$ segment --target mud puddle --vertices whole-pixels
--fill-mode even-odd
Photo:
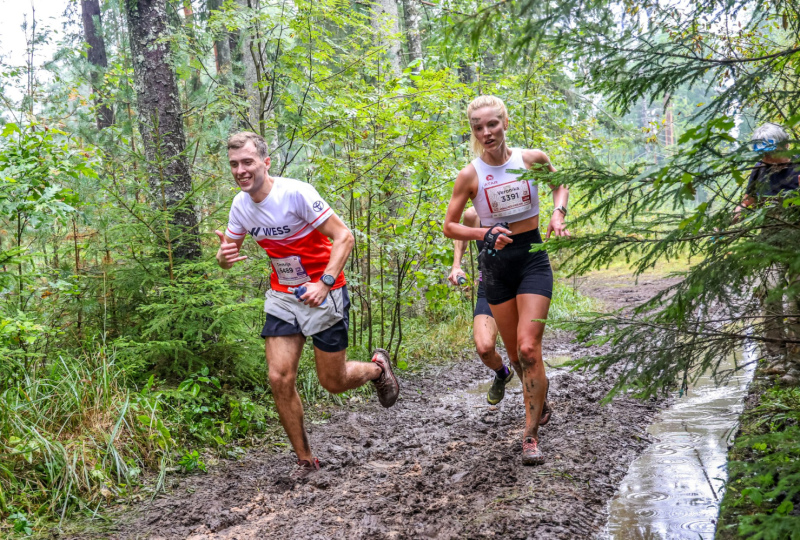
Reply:
[[[727,476],[726,465],[728,444],[737,426],[748,384],[753,374],[752,366],[730,379],[726,386],[717,386],[710,375],[703,375],[689,391],[670,408],[661,412],[656,422],[647,429],[657,441],[633,462],[617,493],[610,503],[606,537],[617,539],[713,539],[715,531],[718,509]],[[721,366],[724,370],[742,364],[742,358],[753,360],[752,350],[726,360]]]

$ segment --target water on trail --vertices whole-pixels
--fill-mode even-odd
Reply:
[[[673,406],[663,412],[647,430],[657,441],[632,463],[614,498],[610,501],[606,537],[614,539],[713,539],[719,505],[727,476],[726,465],[728,443],[733,437],[743,406],[747,385],[752,376],[752,366],[731,377],[726,386],[717,387],[710,375],[703,375],[689,390],[688,395],[678,398]],[[728,358],[720,367],[726,370],[742,364],[742,356],[737,354],[735,358]],[[748,361],[753,359],[753,353],[745,350],[744,357]]]

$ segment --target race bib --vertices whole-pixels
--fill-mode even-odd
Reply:
[[[497,218],[509,215],[518,214],[531,209],[532,205],[529,182],[525,181],[512,181],[510,182],[484,188],[486,198],[492,218]]]
[[[284,258],[271,260],[274,270],[277,274],[279,284],[286,286],[298,286],[311,280],[302,264],[299,256],[291,256]]]

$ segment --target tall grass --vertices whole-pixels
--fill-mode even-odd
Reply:
[[[145,467],[162,467],[174,441],[161,420],[161,407],[158,395],[149,393],[149,387],[138,393],[124,387],[124,374],[103,348],[80,357],[60,357],[47,367],[31,367],[20,384],[5,389],[0,396],[0,493],[0,509],[5,516],[15,512],[63,517],[68,510],[109,499],[122,493],[128,484],[135,482]]]

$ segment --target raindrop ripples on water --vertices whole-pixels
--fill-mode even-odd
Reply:
[[[727,474],[725,469],[728,437],[737,424],[748,382],[752,375],[752,370],[738,374],[729,381],[727,386],[717,388],[710,377],[702,376],[686,396],[676,399],[674,406],[661,412],[657,421],[647,429],[656,440],[631,466],[616,495],[609,504],[609,518],[606,530],[606,537],[621,540],[639,538],[666,539],[713,539],[719,503]],[[732,358],[721,366],[733,367]]]

